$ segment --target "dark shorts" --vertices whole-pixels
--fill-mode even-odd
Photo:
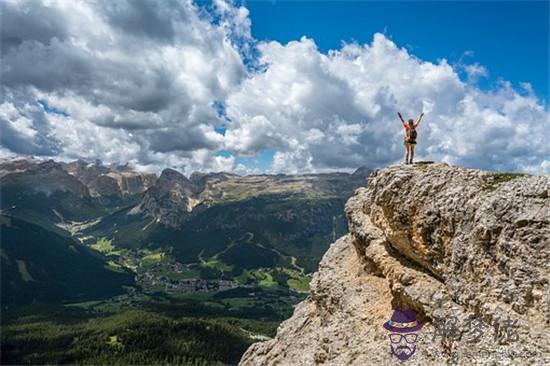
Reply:
[[[404,141],[404,145],[408,145],[407,144],[411,145],[415,145],[416,143],[416,141],[406,140]]]

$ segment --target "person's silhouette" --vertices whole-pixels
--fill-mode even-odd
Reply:
[[[414,149],[416,144],[417,132],[416,130],[420,123],[425,113],[421,113],[416,123],[415,123],[413,119],[409,119],[406,123],[399,111],[397,113],[405,129],[405,137],[404,141],[405,149],[405,164],[413,164],[414,154]]]

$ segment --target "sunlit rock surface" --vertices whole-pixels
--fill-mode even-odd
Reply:
[[[390,353],[388,333],[382,326],[390,318],[394,308],[411,308],[424,326],[419,332],[416,352],[406,361],[406,365],[550,365],[550,292],[549,288],[550,246],[550,176],[542,177],[492,173],[440,164],[397,165],[375,172],[369,177],[367,187],[358,188],[345,207],[351,233],[334,242],[325,255],[312,281],[309,297],[296,307],[294,315],[280,326],[275,339],[253,344],[242,357],[240,365],[396,365],[402,362]]]

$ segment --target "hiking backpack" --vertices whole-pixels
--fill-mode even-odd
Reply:
[[[414,142],[415,142],[417,137],[417,133],[416,129],[412,128],[411,127],[409,134],[409,141]]]

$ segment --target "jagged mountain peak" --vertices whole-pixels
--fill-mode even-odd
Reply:
[[[144,213],[156,218],[160,222],[168,226],[175,227],[179,226],[186,218],[198,201],[195,196],[196,189],[193,183],[181,173],[171,168],[166,168],[162,172],[155,184],[146,191],[140,204],[130,211],[130,214]]]
[[[179,172],[173,169],[165,169],[154,186],[149,189],[140,205],[131,211],[132,214],[145,213],[156,218],[161,222],[167,225],[176,227],[181,224],[192,210],[199,205],[202,209],[221,201],[227,202],[244,200],[262,196],[276,196],[282,199],[297,196],[308,199],[349,196],[357,186],[363,182],[364,177],[345,173],[335,173],[296,175],[275,175],[261,174],[242,176],[225,172],[208,173],[194,172],[189,179]],[[179,212],[180,218],[175,217]]]
[[[185,191],[185,194],[189,195],[193,194],[194,189],[193,184],[187,177],[178,171],[170,168],[168,168],[163,170],[158,179],[157,184],[151,187],[150,191],[157,191],[157,193],[163,193],[163,191],[178,189]]]
[[[351,174],[354,176],[359,176],[365,178],[371,173],[374,171],[366,166],[360,166]]]
[[[191,182],[185,175],[178,171],[170,168],[165,168],[161,173],[157,181],[156,186],[161,186],[165,188],[172,185],[181,185],[192,186]]]
[[[64,170],[61,164],[52,160],[14,160],[3,162],[0,166],[1,176],[0,187],[5,190],[16,190],[28,192],[43,193],[49,196],[56,192],[70,192],[82,198],[89,195],[88,189],[77,179]]]
[[[142,173],[131,168],[128,164],[122,165],[118,165],[114,164],[107,166],[97,159],[92,163],[80,159],[69,163],[62,163],[65,170],[76,177],[89,188],[90,192],[93,196],[118,197],[119,198],[130,195],[140,194],[153,185],[156,180],[156,175],[148,173]]]
[[[161,173],[160,177],[164,176],[166,178],[183,178],[187,179],[183,174],[176,170],[171,168],[165,168]]]

